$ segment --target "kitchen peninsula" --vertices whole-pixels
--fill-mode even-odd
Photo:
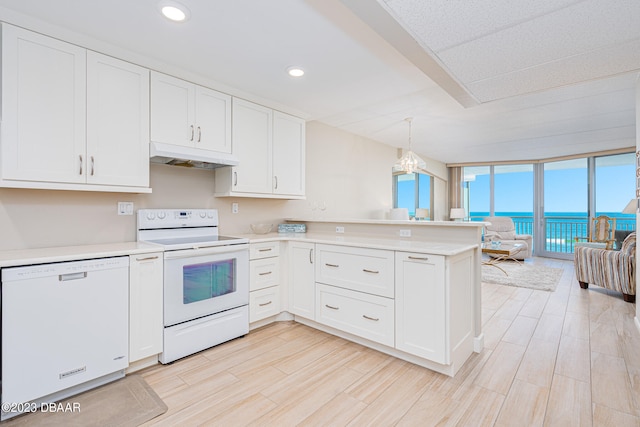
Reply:
[[[277,320],[294,319],[299,322],[445,374],[454,376],[473,351],[480,352],[483,347],[480,302],[480,246],[482,223],[390,221],[382,220],[288,219],[288,223],[305,223],[307,233],[277,233],[247,235],[251,244],[251,275],[250,319],[252,329]]]

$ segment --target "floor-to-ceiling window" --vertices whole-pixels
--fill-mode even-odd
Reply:
[[[394,180],[394,208],[407,208],[410,217],[414,218],[417,208],[427,209],[429,212],[428,218],[432,217],[432,176],[420,173],[411,173],[409,174],[394,174],[393,178]]]
[[[636,164],[635,153],[616,154],[518,165],[469,166],[463,167],[463,183],[465,206],[472,220],[478,220],[491,215],[511,216],[514,220],[517,233],[534,235],[534,251],[537,255],[564,258],[572,257],[576,238],[586,238],[589,233],[589,218],[602,214],[616,218],[616,230],[635,230],[635,214],[621,212],[635,196],[636,186]]]

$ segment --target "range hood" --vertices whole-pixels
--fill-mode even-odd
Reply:
[[[204,169],[214,169],[227,166],[234,166],[239,164],[238,158],[232,155],[233,154],[216,152],[208,150],[156,142],[150,142],[150,161],[156,163],[195,168]]]

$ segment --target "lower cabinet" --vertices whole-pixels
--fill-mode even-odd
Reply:
[[[251,323],[279,314],[281,310],[280,285],[280,243],[277,241],[252,243],[249,250],[250,256],[249,266],[250,270],[249,317],[249,322]]]
[[[312,320],[315,320],[315,268],[314,264],[315,256],[315,244],[311,243],[293,241],[288,243],[288,255],[290,264],[289,275],[289,313]]]
[[[392,347],[394,346],[394,303],[392,299],[322,284],[316,284],[316,321],[343,331],[357,335],[366,339]]]
[[[279,314],[281,310],[280,293],[280,286],[273,286],[270,287],[250,292],[249,313],[249,319],[250,323],[270,317]]]
[[[163,254],[161,252],[136,255],[130,255],[129,274],[129,359],[130,363],[161,353],[163,346]]]
[[[396,313],[396,348],[403,351],[446,365],[449,361],[446,343],[446,328],[447,300],[445,290],[445,260],[443,256],[396,252],[396,297],[395,301]]]

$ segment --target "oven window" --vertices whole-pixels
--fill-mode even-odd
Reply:
[[[227,260],[189,265],[183,266],[183,303],[188,304],[217,297],[223,295],[235,292],[236,288],[236,259]]]

